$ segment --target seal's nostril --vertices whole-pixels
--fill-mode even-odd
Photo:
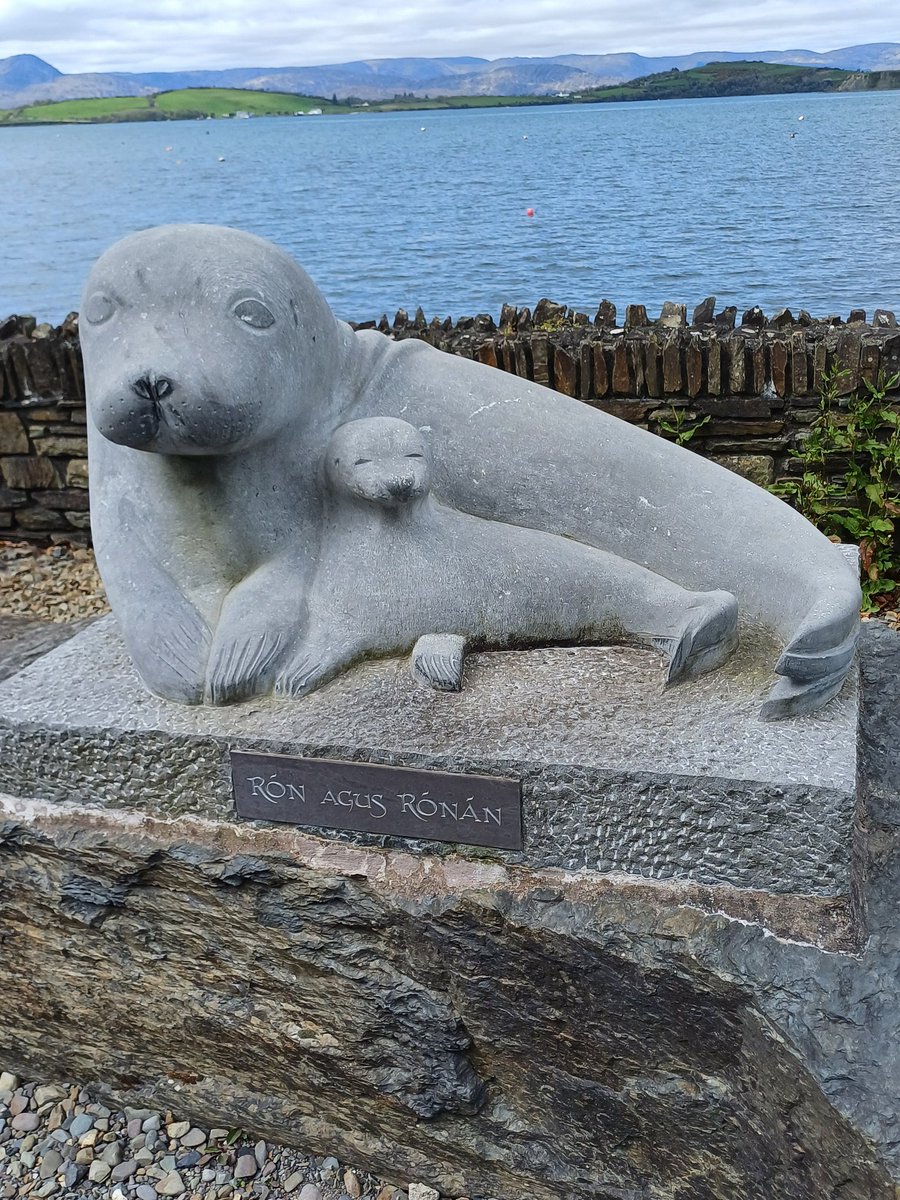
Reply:
[[[166,377],[154,377],[148,374],[133,381],[131,385],[133,391],[143,399],[155,402],[172,393],[174,385],[171,380]]]

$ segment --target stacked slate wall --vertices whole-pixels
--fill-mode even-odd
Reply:
[[[738,325],[734,308],[716,314],[712,297],[696,308],[689,324],[684,306],[666,304],[659,318],[651,321],[642,305],[629,306],[620,326],[614,306],[604,301],[594,319],[543,299],[533,311],[505,306],[497,323],[489,316],[428,322],[420,310],[412,319],[401,311],[392,322],[367,323],[395,339],[418,338],[439,348],[546,385],[663,436],[681,436],[692,449],[764,485],[797,473],[791,455],[818,412],[818,393],[824,374],[835,367],[845,370],[843,392],[900,373],[900,330],[893,314],[880,309],[869,324],[861,311],[820,321],[783,311],[769,319],[758,308],[747,311]],[[59,328],[37,324],[31,317],[11,317],[0,323],[0,538],[86,541],[89,536],[84,388],[76,317],[73,313]]]

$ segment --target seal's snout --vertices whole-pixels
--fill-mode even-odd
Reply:
[[[392,479],[387,485],[387,490],[390,496],[400,501],[406,501],[412,498],[420,490],[416,479],[410,475],[406,477]]]
[[[173,382],[165,376],[154,376],[150,374],[146,374],[131,382],[131,388],[138,396],[155,404],[173,391]]]

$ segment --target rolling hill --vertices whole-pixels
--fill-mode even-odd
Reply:
[[[576,54],[529,58],[511,57],[492,60],[470,57],[373,59],[325,66],[241,67],[224,70],[125,72],[65,74],[31,54],[0,60],[0,108],[19,108],[42,101],[117,96],[139,96],[194,87],[236,88],[294,94],[384,99],[398,95],[429,96],[546,95],[561,91],[572,92],[628,82],[635,79],[676,69],[683,71],[713,63],[757,60],[774,64],[836,68],[852,71],[900,71],[900,43],[875,43],[822,52],[803,50],[738,52],[726,51],[699,51],[692,54],[651,58],[635,54]]]

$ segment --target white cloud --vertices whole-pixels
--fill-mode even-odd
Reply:
[[[841,46],[899,39],[896,18],[882,0],[824,0],[744,0],[739,6],[710,0],[671,0],[664,6],[653,0],[497,0],[436,0],[380,6],[368,0],[298,0],[288,3],[272,0],[262,9],[255,0],[136,0],[115,11],[103,0],[0,0],[0,57],[33,52],[66,72],[310,65],[379,57],[472,55],[481,57],[634,51],[654,55],[710,50],[834,49]]]

